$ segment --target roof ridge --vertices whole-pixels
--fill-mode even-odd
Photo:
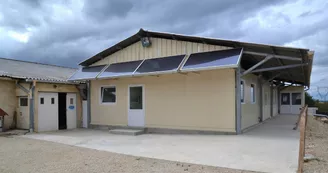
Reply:
[[[14,61],[29,63],[34,64],[43,65],[57,67],[71,69],[78,69],[76,68],[63,66],[51,64],[42,63],[30,61],[22,60],[7,58],[0,57],[0,59]]]
[[[183,34],[171,32],[162,32],[154,30],[149,30],[141,28],[140,29],[138,33],[137,31],[137,34],[141,32],[149,33],[164,34],[180,36],[187,37],[193,37],[201,39],[222,40],[220,41],[230,41],[239,43],[252,44],[257,45],[270,46],[283,48],[296,49],[300,49],[310,51],[309,49],[305,48],[298,47],[286,46],[277,44],[261,43],[254,42],[250,41],[242,41],[235,39],[227,39],[216,37],[203,36],[188,34]]]

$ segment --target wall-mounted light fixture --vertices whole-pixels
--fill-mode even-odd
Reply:
[[[149,37],[142,37],[141,40],[142,46],[145,47],[150,47],[151,46],[151,42]]]

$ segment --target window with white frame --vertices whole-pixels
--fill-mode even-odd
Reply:
[[[114,86],[103,86],[105,87],[101,87],[100,93],[101,99],[101,103],[116,103],[116,87]]]
[[[241,81],[241,85],[240,83],[241,92],[240,95],[241,99],[241,103],[245,103],[245,92],[244,92],[245,90],[244,86],[245,88],[245,83],[242,79]]]
[[[251,84],[250,90],[251,94],[251,103],[255,103],[256,101],[256,93],[255,84]]]

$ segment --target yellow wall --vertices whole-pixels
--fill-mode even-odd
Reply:
[[[260,87],[257,76],[252,74],[248,74],[248,75],[242,77],[243,82],[244,80],[244,85],[245,103],[242,103],[242,108],[241,112],[242,118],[242,129],[244,129],[251,126],[256,124],[259,122],[260,110]],[[256,102],[254,103],[252,103],[251,98],[251,84],[255,84]]]
[[[155,38],[150,38],[152,45],[149,47],[143,47],[140,41],[137,42],[111,55],[110,55],[103,59],[93,64],[94,65],[98,65],[109,64],[117,62],[124,62],[128,61],[148,59],[160,57],[170,56],[177,55],[194,53],[199,52],[204,52],[218,50],[229,49],[229,47],[205,44],[201,43],[197,43],[167,39]]]
[[[1,108],[6,112],[10,115],[9,116],[5,116],[4,123],[4,129],[9,129],[11,126],[12,128],[13,118],[14,114],[16,110],[17,102],[15,90],[16,86],[15,81],[11,80],[4,80],[0,79],[0,108]]]
[[[242,77],[242,79],[245,83],[245,102],[242,106],[242,129],[244,129],[251,126],[256,124],[259,122],[260,112],[260,105],[261,107],[260,101],[261,97],[260,96],[260,86],[259,81],[257,76],[252,74],[248,74],[248,75]],[[270,83],[267,82],[263,84],[262,85],[263,94],[262,92],[263,114],[263,121],[271,117],[271,111],[270,106],[271,102],[270,93]],[[278,93],[277,88],[273,88],[273,94],[272,92],[273,102],[273,116],[276,116],[278,113]],[[255,84],[256,86],[256,103],[252,103],[251,100],[251,94],[250,90],[251,84]],[[263,83],[263,80],[259,80],[262,81]]]
[[[91,124],[98,125],[117,125],[126,126],[128,122],[128,85],[135,84],[143,84],[145,88],[145,126],[148,127],[178,129],[205,130],[231,132],[235,132],[235,69],[220,69],[222,70],[203,71],[198,74],[194,73],[182,74],[172,74],[156,76],[149,76],[129,78],[123,78],[116,80],[95,80],[91,81]],[[116,86],[116,90],[117,100],[116,104],[110,105],[104,105],[100,104],[100,87],[104,85],[112,85]]]
[[[77,127],[79,127],[81,126],[82,118],[82,99],[80,96],[79,91],[76,87],[75,85],[61,84],[54,84],[40,83],[36,83],[36,85],[34,97],[35,98],[34,101],[35,106],[34,109],[34,121],[35,131],[39,130],[38,129],[38,102],[39,104],[38,97],[38,93],[41,92],[59,92],[76,93],[77,99],[77,106],[76,104],[77,110]]]

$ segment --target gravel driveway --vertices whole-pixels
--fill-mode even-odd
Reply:
[[[151,173],[168,172],[172,173],[189,172],[205,172],[209,173],[213,172],[224,173],[250,173],[250,171],[245,171],[222,168],[206,166],[161,160],[144,158],[124,155],[78,147],[55,143],[31,139],[22,138],[18,136],[11,136],[7,137],[0,137],[0,173],[24,173],[31,172],[36,173],[38,172],[43,173],[45,172],[50,173],[59,172],[63,173],[67,172],[72,173],[76,172],[80,173],[87,172],[85,173],[115,172],[120,173],[124,172],[131,173]]]

